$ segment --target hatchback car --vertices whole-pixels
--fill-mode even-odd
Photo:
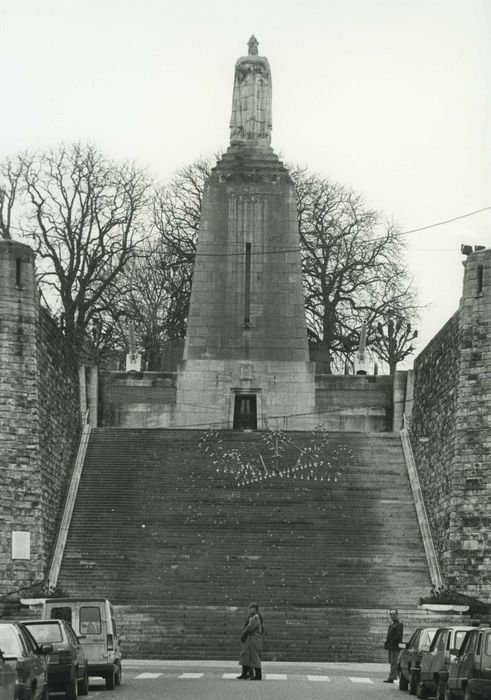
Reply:
[[[0,623],[0,649],[5,662],[16,674],[15,685],[15,694],[11,698],[29,698],[33,700],[47,700],[48,696],[47,664],[46,655],[53,650],[51,644],[47,644],[39,646],[26,628],[21,623]]]
[[[466,633],[475,628],[468,626],[451,626],[437,629],[429,650],[423,652],[420,664],[420,675],[417,690],[417,698],[424,698],[434,694],[437,700],[444,700],[445,689],[448,676],[448,669],[452,658],[451,649],[460,649]]]
[[[465,698],[465,700],[482,700],[491,698],[491,627],[474,628],[467,633],[459,650],[455,649],[450,651],[454,656],[449,666],[449,672],[445,695],[445,700],[455,700]]]
[[[52,652],[47,656],[48,664],[48,686],[50,692],[63,691],[66,696],[67,700],[74,700],[79,695],[87,695],[89,690],[88,671],[88,663],[86,654],[70,624],[63,620],[31,620],[23,623],[38,644],[48,643],[52,645]]]
[[[399,687],[402,690],[409,690],[410,694],[416,695],[419,679],[421,658],[424,650],[428,651],[437,629],[436,627],[419,627],[413,634],[399,655],[398,667]]]

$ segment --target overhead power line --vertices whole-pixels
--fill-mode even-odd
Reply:
[[[457,221],[491,209],[491,206],[488,206],[481,209],[461,215],[454,217],[450,219],[438,222],[425,226],[407,231],[401,233],[400,235],[407,235],[425,230]]]
[[[401,232],[397,236],[404,236],[451,223],[455,221],[470,217],[483,212],[491,210],[491,205],[483,208],[445,220],[437,222],[421,227]],[[252,251],[252,255],[277,254],[295,252],[301,252],[303,249],[299,247],[292,248],[271,250]],[[238,251],[236,252],[214,253],[197,253],[198,256],[203,257],[218,257],[241,256],[245,255],[245,251]],[[382,240],[386,236],[381,236],[370,239],[372,241]],[[448,250],[450,249],[431,249],[435,251]]]
[[[404,236],[441,226],[470,217],[483,212],[491,210],[491,205],[486,207],[451,218],[437,222],[424,226],[406,231],[401,232],[396,235],[400,236]],[[302,247],[293,247],[282,249],[271,249],[255,250],[251,251],[251,255],[266,255],[290,253],[303,251]],[[241,250],[236,252],[210,253],[206,253],[202,252],[196,253],[196,257],[232,257],[245,255],[245,250]],[[27,232],[22,228],[14,226],[8,228],[17,231],[30,235],[35,235],[35,232]],[[377,236],[366,242],[373,242],[384,238],[387,236]],[[423,249],[428,250],[438,251],[450,249]]]

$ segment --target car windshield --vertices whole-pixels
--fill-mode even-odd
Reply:
[[[5,658],[6,657],[13,657],[18,658],[22,656],[22,650],[20,642],[14,628],[10,626],[0,626],[0,648]]]
[[[485,637],[484,650],[485,655],[490,656],[491,656],[491,633],[487,632]]]
[[[43,624],[35,623],[30,624],[28,623],[25,625],[32,635],[38,644],[63,642],[63,638],[59,623],[47,623]]]

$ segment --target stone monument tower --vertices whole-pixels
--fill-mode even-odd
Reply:
[[[272,87],[270,66],[266,58],[258,55],[258,41],[251,36],[248,55],[237,60],[235,68],[229,148],[213,170],[205,188],[193,281],[184,357],[178,372],[176,426],[251,429],[271,427],[300,428],[308,424],[307,415],[313,412],[315,402],[314,369],[309,360],[301,271],[295,189],[287,170],[274,153],[270,145],[272,123],[271,95]]]

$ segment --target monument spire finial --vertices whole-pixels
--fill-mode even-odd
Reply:
[[[258,47],[259,43],[254,35],[252,35],[249,40],[248,43],[249,51],[249,55],[258,55]]]

